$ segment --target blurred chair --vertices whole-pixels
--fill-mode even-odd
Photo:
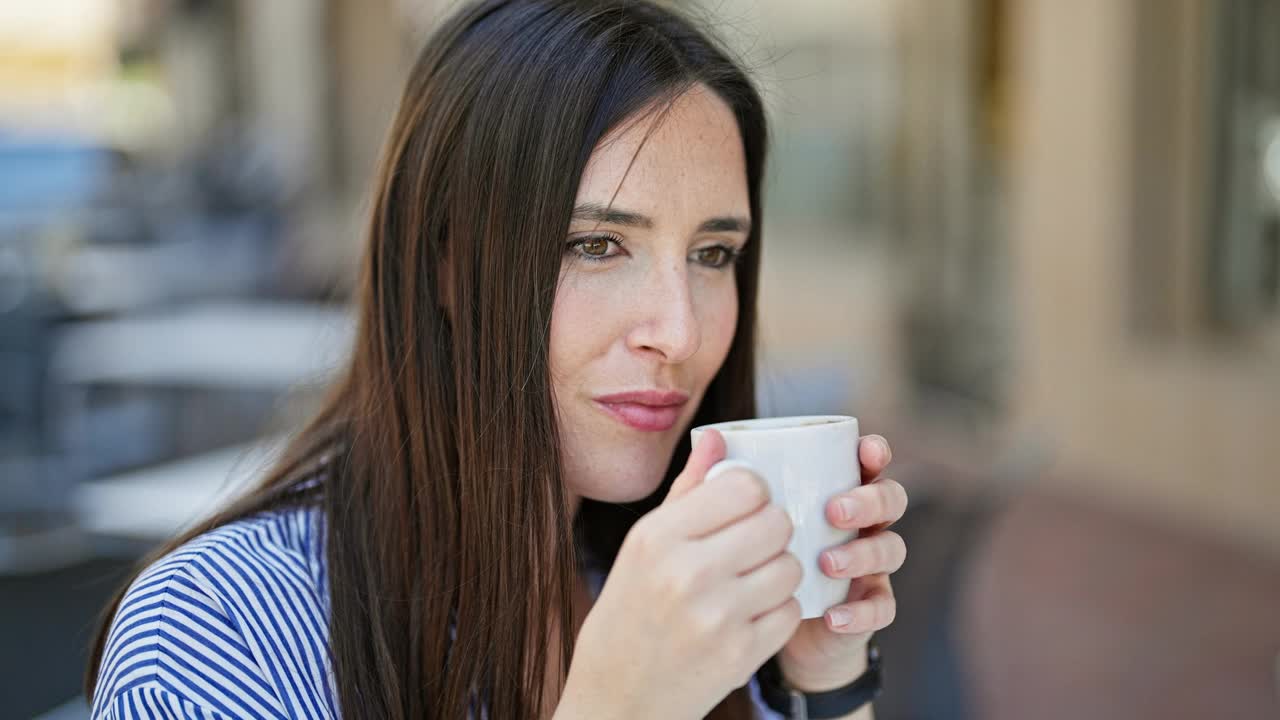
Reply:
[[[985,717],[975,711],[965,649],[957,636],[963,621],[961,606],[968,570],[993,521],[1003,506],[1002,496],[990,490],[992,479],[975,476],[950,465],[939,464],[912,453],[909,440],[895,439],[895,459],[886,474],[907,486],[911,501],[906,515],[892,528],[903,536],[908,548],[908,562],[892,577],[898,610],[894,623],[877,635],[885,654],[884,691],[875,708],[879,720],[962,720]]]

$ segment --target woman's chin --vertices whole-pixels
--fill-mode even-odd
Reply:
[[[585,488],[581,495],[586,498],[607,503],[628,503],[641,500],[653,494],[661,484],[661,474],[651,476],[639,477],[610,477],[607,481],[597,484],[593,483],[591,487]]]

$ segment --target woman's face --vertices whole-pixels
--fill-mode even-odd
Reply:
[[[578,192],[554,304],[550,340],[550,362],[566,482],[575,500],[584,497],[611,502],[633,501],[651,494],[661,481],[681,434],[685,432],[708,386],[725,359],[734,334],[738,310],[733,260],[746,243],[751,220],[744,153],[736,121],[729,107],[705,86],[695,86],[667,112],[620,128],[596,147],[588,162]]]

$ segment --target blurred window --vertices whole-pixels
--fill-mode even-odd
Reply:
[[[1129,326],[1136,334],[1156,338],[1232,337],[1243,340],[1263,339],[1280,349],[1280,42],[1280,4],[1270,0],[1207,1],[1203,0],[1136,0],[1134,77],[1132,99],[1133,177],[1132,236],[1129,279]]]
[[[1227,3],[1211,3],[1215,33],[1212,66],[1211,211],[1208,238],[1208,293],[1210,316],[1216,325],[1227,329],[1280,331],[1280,40],[1280,4],[1270,0],[1238,0]]]

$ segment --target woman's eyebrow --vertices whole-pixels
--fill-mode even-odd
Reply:
[[[573,209],[572,220],[651,229],[654,223],[651,218],[639,213],[615,207],[607,207],[598,203],[589,202],[579,204]],[[707,219],[699,225],[698,232],[739,232],[750,234],[751,222],[748,218],[737,216],[722,216]]]
[[[751,229],[751,221],[745,217],[731,216],[724,216],[711,218],[703,222],[699,227],[698,232],[740,232],[745,234],[749,234]]]

